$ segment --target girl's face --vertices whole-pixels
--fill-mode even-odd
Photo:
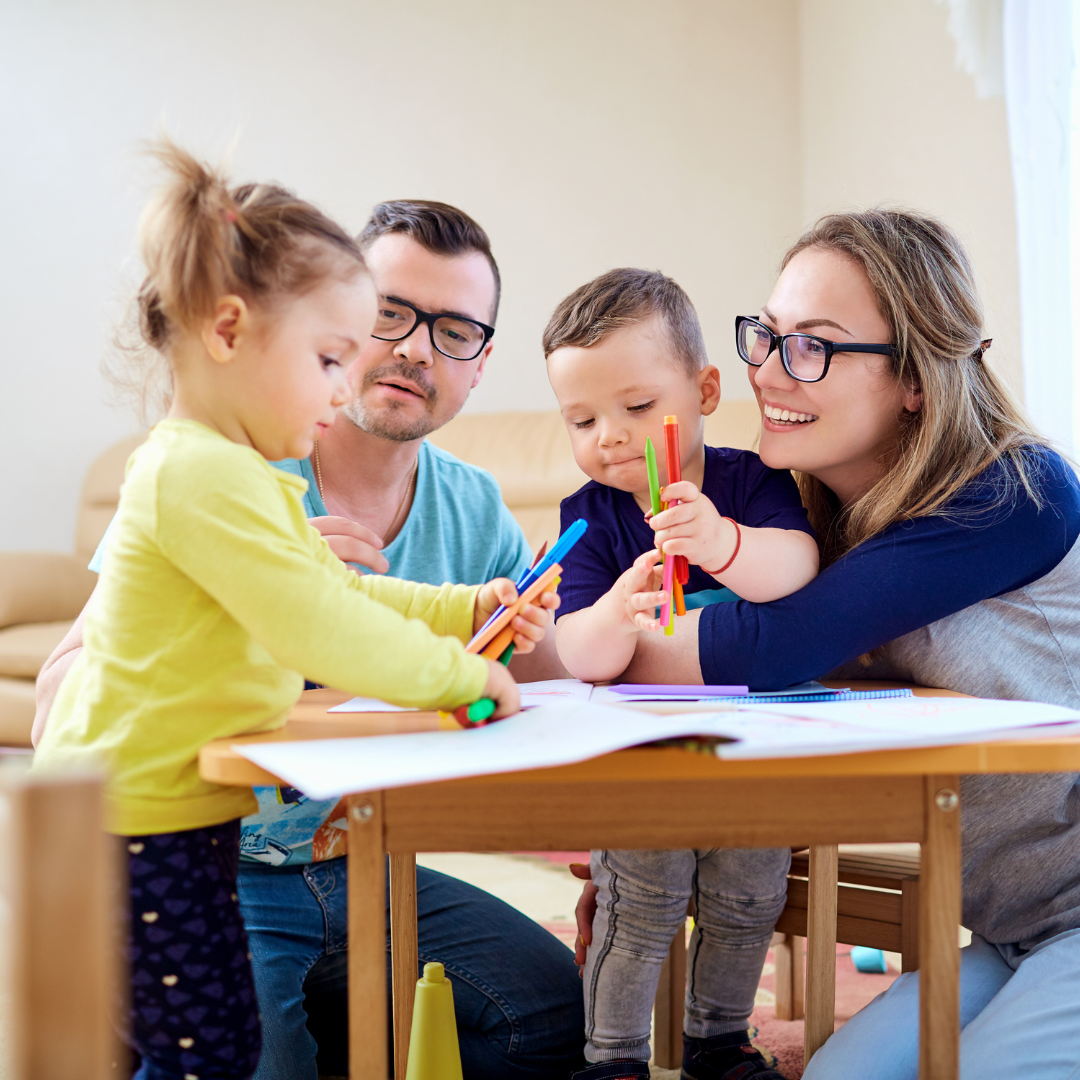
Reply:
[[[239,351],[236,372],[249,387],[240,398],[239,417],[249,442],[269,460],[309,457],[316,438],[332,424],[338,408],[350,398],[344,374],[369,336],[375,319],[376,297],[368,274],[361,273],[345,281],[330,279],[311,291],[285,302],[262,320],[258,332],[247,338],[247,348]]]
[[[808,472],[834,491],[845,506],[864,494],[881,477],[884,457],[899,439],[903,410],[918,411],[922,394],[907,389],[890,373],[890,358],[882,355],[836,352],[823,381],[803,384],[786,374],[777,349],[759,368],[748,367],[749,378],[764,417],[759,455],[768,467]],[[878,309],[867,275],[855,261],[829,250],[806,249],[789,261],[759,318],[778,334],[803,332],[839,343],[891,343],[890,329]],[[780,419],[785,409],[790,418]]]

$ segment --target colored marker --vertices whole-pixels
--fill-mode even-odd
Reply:
[[[671,558],[664,561],[663,584],[663,589],[665,593],[665,598],[661,610],[661,623],[664,627],[664,631],[667,636],[673,635],[674,629],[673,586],[674,576],[675,558]]]
[[[677,416],[667,415],[664,419],[667,479],[668,485],[681,482],[681,458],[679,444],[679,430]],[[677,579],[682,584],[688,583],[689,575],[689,566],[687,558],[678,554],[675,558]]]
[[[662,504],[660,494],[660,489],[655,451],[651,438],[647,437],[646,442],[645,454],[652,512],[654,516],[660,513],[662,509]]]

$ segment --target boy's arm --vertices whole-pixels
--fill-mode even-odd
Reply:
[[[808,533],[792,529],[736,527],[730,519],[721,517],[712,502],[687,480],[667,487],[663,493],[665,500],[679,502],[650,520],[658,543],[668,555],[684,555],[742,598],[757,603],[770,602],[797,592],[817,576],[818,550],[816,542]]]
[[[621,575],[612,588],[592,605],[562,616],[556,624],[556,642],[560,660],[574,677],[587,682],[601,682],[618,678],[633,658],[640,630],[653,627],[654,622],[655,593],[646,590],[656,587],[658,553],[648,552],[637,559],[631,568]]]

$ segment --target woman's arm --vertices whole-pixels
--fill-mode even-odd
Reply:
[[[1040,512],[1023,493],[1003,506],[988,486],[983,495],[954,503],[948,514],[898,523],[849,552],[797,593],[768,604],[734,603],[702,608],[698,623],[698,658],[703,682],[746,684],[758,689],[777,689],[819,676],[877,647],[981,601],[1017,589],[1049,573],[1069,551],[1080,533],[1080,497],[1072,480],[1069,492]],[[657,645],[644,643],[643,662],[654,656]]]
[[[86,612],[93,599],[92,595],[65,636],[49,656],[40,670],[35,684],[36,709],[31,735],[32,744],[36,747],[43,733],[48,716],[63,679],[83,648],[83,628]]]

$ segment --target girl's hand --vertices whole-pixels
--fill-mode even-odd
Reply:
[[[517,653],[523,654],[531,652],[543,637],[552,618],[552,612],[558,608],[561,599],[553,592],[544,592],[538,600],[525,606],[520,613],[513,618],[510,624],[514,630],[513,642]],[[474,611],[474,633],[478,631],[492,614],[501,606],[510,606],[519,599],[515,584],[509,578],[497,578],[482,586],[478,593]]]
[[[309,523],[324,537],[334,554],[345,563],[358,564],[382,575],[389,569],[389,563],[381,553],[382,541],[373,531],[350,519],[334,516],[308,518]]]
[[[590,867],[583,864],[571,863],[569,868],[573,876],[587,882],[577,903],[575,913],[578,932],[578,937],[575,943],[575,963],[579,969],[579,977],[583,977],[583,968],[586,961],[587,947],[592,943],[592,926],[597,906],[596,898],[598,893],[597,887],[592,883]]]
[[[688,481],[681,481],[665,488],[661,495],[665,501],[678,501],[679,505],[670,507],[648,520],[655,533],[657,546],[666,556],[683,555],[692,564],[705,568],[723,566],[734,551],[737,539],[735,528],[731,522],[722,518],[709,498],[703,495],[697,487]]]
[[[505,666],[497,661],[487,660],[489,668],[488,677],[482,696],[492,699],[496,706],[493,719],[500,719],[520,711],[520,696],[517,684]]]
[[[630,568],[618,578],[612,590],[623,616],[625,631],[633,633],[643,630],[657,630],[661,628],[659,622],[655,617],[655,608],[664,602],[665,593],[655,591],[662,583],[662,573],[659,550],[653,550],[638,557]]]

